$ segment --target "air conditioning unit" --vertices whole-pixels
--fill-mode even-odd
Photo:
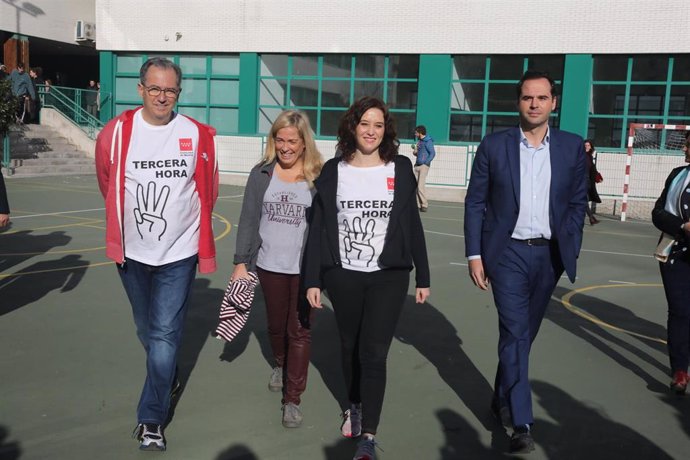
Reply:
[[[75,28],[75,41],[79,42],[90,41],[96,41],[96,27],[95,23],[88,22],[81,20],[77,20]]]

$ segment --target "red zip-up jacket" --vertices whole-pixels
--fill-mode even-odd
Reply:
[[[140,108],[126,111],[106,124],[97,137],[95,154],[96,172],[100,190],[105,200],[106,216],[106,256],[121,265],[124,261],[124,201],[125,165],[132,132],[134,115]],[[215,129],[187,117],[198,127],[199,135],[195,172],[193,176],[200,201],[200,223],[198,257],[199,273],[210,273],[216,271],[215,246],[212,228],[212,211],[218,195],[219,180],[215,144]]]

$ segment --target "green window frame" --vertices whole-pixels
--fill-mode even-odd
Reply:
[[[153,53],[141,54],[127,53],[114,55],[115,89],[113,90],[116,114],[141,105],[141,100],[136,91],[136,86],[139,80],[139,68],[150,57],[158,56],[168,58],[182,68],[182,90],[177,106],[179,113],[190,116],[203,123],[212,125],[219,134],[237,134],[239,129],[239,93],[240,61],[239,54],[171,54]]]
[[[597,55],[593,56],[592,96],[588,122],[588,135],[597,147],[609,147],[613,151],[623,151],[627,148],[628,127],[631,122],[663,124],[690,124],[690,54],[682,55]],[[664,129],[661,133],[660,145],[665,145],[668,132]]]
[[[449,139],[451,143],[468,144],[477,144],[485,135],[516,125],[518,120],[517,101],[515,94],[515,87],[524,72],[529,69],[548,71],[559,88],[562,84],[565,61],[565,55],[452,55],[450,87],[451,97],[449,108],[450,112],[449,123]],[[552,114],[550,125],[556,127],[560,125],[560,99],[556,109]]]
[[[336,138],[338,121],[352,103],[361,96],[370,95],[381,97],[389,106],[398,123],[398,136],[402,138],[412,138],[416,119],[419,55],[363,55],[341,54],[316,55],[302,54],[261,54],[259,58],[260,74],[259,78],[258,133],[267,134],[273,120],[284,109],[299,109],[308,115],[314,131],[319,138],[332,139]],[[395,97],[401,94],[406,97]]]

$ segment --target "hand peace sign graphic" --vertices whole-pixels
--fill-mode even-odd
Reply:
[[[349,264],[353,257],[365,262],[368,267],[374,258],[375,250],[371,244],[371,240],[374,235],[375,223],[374,219],[368,219],[363,229],[362,219],[359,217],[354,217],[351,228],[346,218],[343,223],[346,234],[344,240],[345,254]]]
[[[155,241],[159,241],[166,230],[167,226],[167,221],[163,218],[163,214],[170,192],[170,187],[166,185],[160,189],[160,194],[156,194],[156,183],[150,180],[144,195],[144,187],[140,184],[137,185],[137,206],[134,210],[134,214],[137,225],[137,230],[143,240]]]

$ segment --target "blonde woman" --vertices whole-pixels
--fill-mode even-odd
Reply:
[[[282,424],[289,429],[301,426],[303,417],[300,407],[300,398],[306,387],[311,341],[310,330],[301,324],[298,313],[299,306],[301,255],[307,231],[306,213],[311,204],[314,192],[313,183],[322,168],[322,157],[316,147],[308,118],[303,112],[289,110],[281,113],[271,127],[264,157],[251,171],[247,183],[239,223],[234,260],[235,268],[230,279],[249,278],[248,271],[256,271],[262,287],[266,304],[269,337],[275,363],[268,385],[269,390],[283,393]]]

